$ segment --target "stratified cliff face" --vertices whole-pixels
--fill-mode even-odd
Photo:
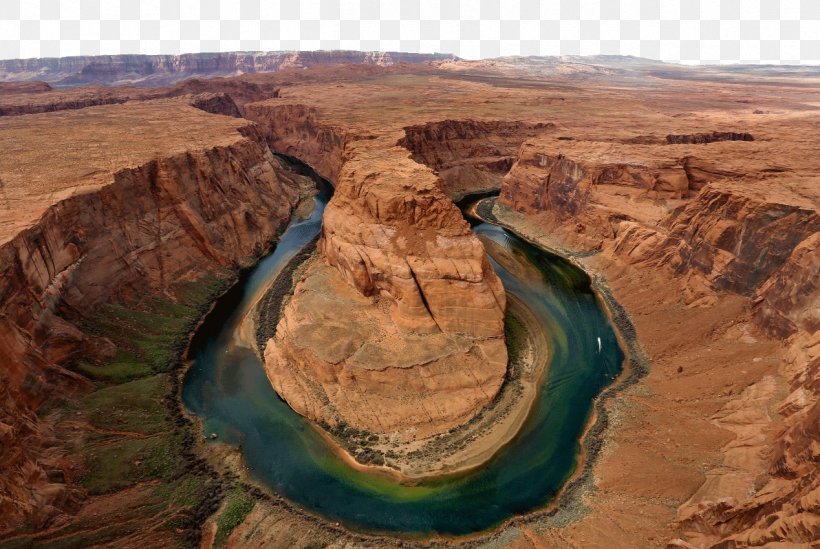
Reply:
[[[672,144],[705,144],[723,141],[753,141],[754,137],[749,132],[720,132],[714,131],[710,133],[684,134],[671,134],[666,136],[667,143]]]
[[[498,203],[521,213],[537,216],[542,224],[568,227],[582,235],[583,245],[596,248],[602,240],[612,237],[616,225],[624,220],[635,220],[654,225],[667,213],[669,205],[690,195],[695,185],[688,173],[689,159],[669,157],[651,153],[651,147],[640,145],[627,145],[607,142],[544,139],[523,144],[509,174],[504,178]]]
[[[266,136],[271,150],[284,154],[297,157],[309,164],[318,173],[335,185],[344,159],[346,144],[351,138],[347,131],[319,120],[319,115],[316,109],[299,104],[283,104],[275,99],[256,103],[248,104],[245,109],[245,117],[257,123]]]
[[[820,232],[815,232],[797,245],[779,270],[757,289],[754,297],[756,322],[775,337],[786,337],[800,331],[811,334],[820,331],[820,262]]]
[[[755,546],[779,542],[808,543],[820,538],[818,455],[820,339],[820,291],[816,280],[820,265],[820,223],[817,181],[811,177],[782,175],[788,168],[770,165],[772,154],[760,145],[743,133],[674,135],[667,146],[641,138],[615,142],[560,143],[551,140],[526,143],[510,173],[504,178],[499,205],[523,213],[532,225],[558,235],[560,241],[576,247],[600,249],[610,262],[637,265],[643,270],[657,269],[680,287],[690,306],[715,302],[725,291],[748,297],[753,319],[761,331],[785,341],[787,360],[781,371],[791,394],[776,406],[784,425],[772,438],[749,426],[758,419],[748,407],[766,403],[757,384],[727,404],[712,417],[717,425],[736,432],[737,439],[725,445],[725,470],[709,470],[709,481],[678,509],[676,525],[696,546]],[[775,447],[769,454],[762,454],[768,442]],[[768,471],[755,464],[769,462]]]
[[[480,244],[454,204],[441,191],[434,175],[426,168],[406,158],[404,150],[385,144],[385,150],[364,141],[356,142],[338,177],[336,193],[325,211],[319,248],[323,260],[309,268],[285,309],[275,337],[268,342],[265,353],[267,373],[277,391],[297,412],[333,426],[342,422],[363,430],[380,433],[397,433],[405,440],[441,433],[469,419],[491,401],[501,386],[506,370],[506,349],[503,336],[505,293]]]
[[[64,89],[66,88],[53,89],[44,83],[30,82],[18,82],[0,83],[0,116],[13,116],[80,109],[94,106],[124,103],[128,101],[158,99],[185,96],[209,94],[229,98],[234,104],[229,115],[242,114],[244,105],[249,102],[262,100],[279,96],[279,87],[270,83],[256,83],[238,79],[217,78],[205,79],[191,78],[168,88],[152,89],[129,87],[100,88],[96,87]],[[36,84],[41,84],[47,87],[35,93],[25,89]]]
[[[397,143],[412,152],[413,159],[433,169],[441,179],[445,193],[453,198],[465,193],[494,190],[500,187],[501,179],[509,170],[522,143],[526,139],[554,129],[556,125],[549,123],[531,123],[516,121],[444,120],[404,128],[405,136]]]
[[[430,172],[415,163],[397,159],[385,170],[378,168],[379,163],[397,155],[392,151],[385,154],[360,155],[345,164],[336,195],[325,211],[320,249],[330,265],[336,267],[350,283],[364,295],[388,295],[396,301],[391,313],[394,323],[413,331],[428,332],[463,333],[478,336],[498,336],[503,330],[504,294],[499,280],[490,266],[482,246],[455,205],[443,195]]]
[[[678,274],[693,270],[699,271],[716,287],[749,296],[774,273],[780,269],[799,244],[820,230],[820,217],[815,210],[795,204],[778,203],[776,199],[765,199],[747,196],[740,185],[722,185],[705,187],[692,202],[677,209],[664,219],[661,226],[667,231],[668,239],[662,244],[658,254],[672,254],[668,262]]]
[[[416,63],[455,58],[450,54],[418,54],[397,52],[321,51],[300,52],[246,52],[202,53],[175,55],[139,55],[83,56],[56,58],[0,60],[0,81],[15,81],[38,80],[62,86],[90,84],[113,85],[134,84],[148,86],[167,85],[192,76],[206,77],[277,71],[287,68],[303,68],[329,64],[351,64],[390,65],[396,63]]]
[[[0,465],[5,473],[0,478],[0,527],[11,525],[26,516],[37,523],[37,516],[49,516],[51,508],[70,506],[74,498],[65,484],[51,484],[45,470],[59,469],[59,461],[48,435],[40,430],[36,416],[37,407],[58,388],[83,381],[62,366],[79,356],[93,360],[111,358],[116,350],[109,340],[81,332],[76,323],[102,302],[129,302],[149,295],[174,300],[176,285],[234,265],[260,254],[289,217],[299,195],[296,183],[279,165],[255,127],[247,126],[229,144],[163,157],[116,173],[111,183],[94,191],[72,196],[51,206],[38,222],[0,246],[0,358],[4,374],[0,379]]]

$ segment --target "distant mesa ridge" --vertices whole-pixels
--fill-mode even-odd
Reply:
[[[146,55],[136,54],[0,60],[0,82],[6,82],[38,80],[57,86],[71,86],[88,84],[109,85],[123,84],[144,85],[167,85],[192,76],[228,76],[248,73],[273,72],[288,68],[303,68],[328,64],[360,64],[384,66],[399,63],[417,63],[458,59],[450,54],[427,54],[396,52],[328,51],[275,51],[271,52],[243,52],[197,53],[174,55]]]

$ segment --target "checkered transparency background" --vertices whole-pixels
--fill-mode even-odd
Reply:
[[[469,59],[514,55],[569,55],[622,54],[687,63],[820,63],[820,0],[220,0],[0,0],[0,58],[21,58],[130,53],[159,54],[220,51],[295,50],[338,49],[451,53]]]

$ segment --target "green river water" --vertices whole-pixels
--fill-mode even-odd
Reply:
[[[188,409],[203,420],[205,433],[217,432],[220,440],[239,447],[254,480],[305,508],[355,530],[423,535],[460,535],[487,529],[510,517],[546,506],[576,469],[582,435],[597,395],[620,373],[624,357],[613,330],[592,291],[587,274],[563,259],[539,250],[504,229],[488,223],[475,223],[474,233],[499,245],[505,252],[493,254],[494,246],[487,246],[491,261],[507,291],[528,306],[541,324],[551,348],[550,364],[529,418],[515,438],[484,466],[466,474],[405,486],[381,476],[353,470],[340,459],[307,421],[289,408],[273,390],[254,351],[236,344],[236,330],[245,312],[254,305],[254,296],[320,231],[322,211],[330,196],[330,187],[316,178],[321,190],[310,218],[292,222],[272,254],[261,260],[231,291],[221,298],[194,337],[190,352],[193,363],[184,380],[183,399]]]

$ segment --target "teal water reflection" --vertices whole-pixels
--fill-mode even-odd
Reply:
[[[254,479],[302,506],[353,529],[425,534],[463,534],[487,529],[513,515],[524,513],[546,505],[576,468],[580,439],[595,398],[619,373],[624,358],[611,327],[594,296],[587,275],[563,259],[540,251],[502,228],[484,222],[473,227],[476,234],[495,244],[487,246],[490,258],[507,291],[527,305],[542,325],[552,351],[547,372],[531,414],[519,434],[484,467],[461,476],[439,479],[408,487],[382,477],[353,470],[337,457],[305,419],[295,413],[273,392],[258,358],[251,350],[232,344],[238,320],[252,303],[254,294],[320,231],[322,209],[330,195],[325,191],[316,198],[316,208],[311,218],[292,224],[280,240],[275,252],[263,260],[235,289],[219,302],[195,338],[190,352],[194,362],[185,379],[182,398],[189,409],[203,419],[206,433],[217,432],[222,441],[239,446]]]

